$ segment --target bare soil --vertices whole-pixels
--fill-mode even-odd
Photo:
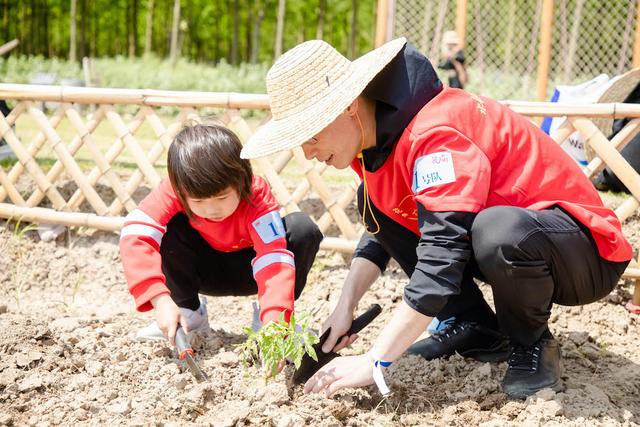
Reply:
[[[198,362],[210,377],[210,382],[198,385],[167,343],[135,342],[134,332],[152,320],[151,314],[136,313],[125,283],[115,234],[99,232],[67,235],[55,242],[41,242],[33,231],[20,235],[12,224],[0,226],[0,425],[216,425],[331,426],[390,425],[530,426],[638,425],[640,421],[640,316],[630,315],[622,306],[630,297],[632,283],[622,283],[607,299],[582,307],[554,307],[550,327],[561,343],[566,391],[558,394],[544,391],[526,401],[508,401],[499,386],[507,364],[481,363],[455,356],[447,360],[426,361],[414,356],[404,356],[388,370],[388,380],[395,394],[384,401],[374,387],[344,391],[332,399],[302,394],[300,387],[288,387],[286,379],[291,369],[267,384],[255,368],[244,369],[233,347],[244,339],[242,328],[251,322],[250,298],[208,298],[211,331],[194,336]],[[296,308],[311,313],[318,327],[330,312],[347,272],[345,260],[342,255],[325,253],[318,258],[307,287]],[[400,300],[407,278],[393,266],[363,299],[361,310],[376,302],[383,306],[383,313],[344,354],[365,352]],[[625,229],[637,248],[638,235],[637,219],[625,224]],[[483,291],[491,300],[489,287],[482,285]]]

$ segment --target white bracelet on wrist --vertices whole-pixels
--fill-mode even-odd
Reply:
[[[372,359],[373,363],[373,378],[376,385],[380,393],[384,396],[390,395],[390,390],[385,381],[382,369],[390,366],[393,362],[383,360],[377,357],[373,352],[373,350],[369,351],[369,355]]]

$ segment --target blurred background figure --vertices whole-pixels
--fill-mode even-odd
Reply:
[[[467,73],[464,64],[465,59],[461,46],[460,38],[455,31],[446,31],[443,36],[442,47],[442,59],[437,68],[439,68],[447,71],[448,83],[450,87],[463,89],[468,80]]]

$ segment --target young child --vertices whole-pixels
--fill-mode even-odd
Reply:
[[[300,296],[323,235],[308,216],[299,212],[280,217],[278,204],[263,178],[253,176],[250,162],[240,158],[241,144],[236,135],[225,127],[214,125],[195,125],[186,127],[177,134],[168,151],[168,170],[169,180],[165,180],[154,190],[126,217],[120,240],[120,250],[129,289],[135,300],[137,310],[143,312],[155,308],[156,321],[139,332],[138,339],[161,339],[166,336],[173,346],[178,323],[188,332],[209,327],[206,306],[200,303],[199,294],[218,296],[232,295],[239,296],[258,294],[261,322],[278,321],[282,312],[287,322],[294,308],[294,300]]]

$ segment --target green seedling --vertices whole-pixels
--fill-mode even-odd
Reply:
[[[310,330],[308,325],[309,319],[309,314],[301,314],[296,317],[293,313],[288,323],[284,321],[284,313],[278,322],[269,322],[257,331],[253,331],[250,327],[245,327],[244,332],[248,335],[245,342],[237,346],[241,353],[240,357],[245,367],[258,360],[262,361],[266,377],[275,377],[278,371],[278,364],[285,359],[292,362],[298,369],[305,353],[317,361],[317,355],[312,346],[320,341],[317,335]]]

